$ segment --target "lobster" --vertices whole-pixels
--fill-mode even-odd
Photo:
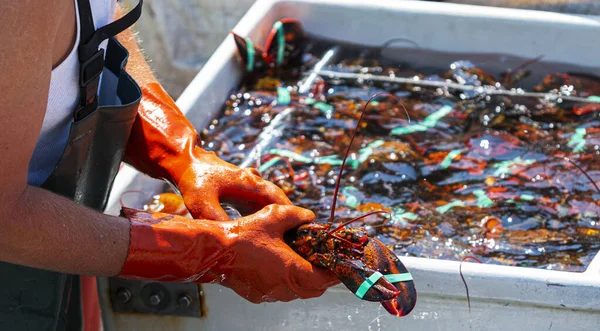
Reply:
[[[325,224],[318,222],[309,223],[287,232],[284,238],[287,244],[301,256],[314,265],[325,268],[334,273],[342,283],[360,299],[373,302],[380,302],[385,309],[391,314],[399,317],[407,315],[411,312],[416,303],[417,294],[412,276],[397,256],[386,246],[375,238],[369,237],[364,229],[347,226],[373,214],[386,213],[382,211],[374,211],[342,223],[334,228],[334,219],[338,193],[345,163],[367,106],[380,93],[371,97],[364,106],[344,156],[336,182],[329,222]]]
[[[244,38],[233,32],[232,33],[236,46],[245,66],[245,79],[255,80],[257,75],[261,75],[267,73],[272,73],[276,70],[281,68],[292,69],[298,68],[302,63],[302,57],[308,39],[302,28],[301,24],[298,20],[291,18],[284,18],[274,24],[265,44],[264,49],[258,46],[249,38]]]

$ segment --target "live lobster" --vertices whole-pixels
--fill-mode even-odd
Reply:
[[[386,212],[380,211],[371,212],[334,227],[334,220],[337,197],[345,163],[367,106],[375,98],[381,94],[376,94],[367,101],[363,109],[343,159],[336,183],[329,221],[326,225],[316,222],[304,225],[286,235],[286,242],[300,255],[315,265],[323,267],[334,273],[343,284],[359,298],[367,301],[380,302],[385,309],[391,314],[400,317],[409,314],[415,306],[417,294],[411,274],[396,255],[390,249],[377,239],[369,237],[364,229],[346,227],[350,224],[371,215]]]

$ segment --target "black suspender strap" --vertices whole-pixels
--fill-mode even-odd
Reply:
[[[138,20],[141,15],[143,0],[139,0],[138,5],[125,15],[119,19],[111,23],[96,30],[94,24],[92,13],[89,0],[77,0],[80,20],[80,43],[78,49],[80,68],[79,82],[81,95],[79,104],[74,114],[75,120],[81,119],[88,115],[96,109],[98,105],[98,98],[97,94],[99,85],[100,77],[104,67],[104,50],[99,48],[100,43],[109,38],[115,36],[131,26]]]

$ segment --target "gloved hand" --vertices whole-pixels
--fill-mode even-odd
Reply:
[[[253,215],[227,221],[194,220],[180,216],[161,213],[149,213],[133,209],[123,208],[124,215],[131,221],[131,236],[129,252],[124,268],[118,277],[123,278],[175,282],[219,283],[232,289],[241,296],[254,303],[269,301],[288,301],[298,298],[310,298],[322,295],[326,288],[339,282],[331,273],[312,265],[294,252],[283,240],[284,232],[314,219],[314,214],[308,210],[292,206],[269,205]]]
[[[291,205],[290,201],[283,191],[273,183],[263,180],[255,169],[242,169],[220,159],[212,152],[207,152],[200,147],[200,139],[198,133],[169,96],[158,83],[150,83],[141,87],[143,95],[138,111],[138,116],[133,126],[124,161],[150,176],[167,180],[178,188],[191,215],[195,218],[214,220],[228,220],[228,216],[219,204],[225,202],[232,204],[243,214],[251,214],[270,204]]]

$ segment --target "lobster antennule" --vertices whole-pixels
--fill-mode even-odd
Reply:
[[[391,94],[386,92],[380,92],[370,97],[362,108],[360,116],[344,156],[336,182],[336,185],[333,197],[333,201],[331,211],[329,222],[332,223],[334,218],[339,188],[345,164],[353,142],[360,126],[361,121],[368,106],[372,100],[381,95],[386,95],[394,97],[400,104],[404,107],[398,98]],[[407,116],[409,116],[408,113],[407,111]],[[406,111],[406,108],[403,109]],[[410,122],[410,116],[409,119]]]
[[[375,211],[363,215],[353,219],[344,223],[343,223],[334,229],[329,231],[327,235],[331,235],[340,230],[346,226],[350,224],[365,218],[372,215],[377,214],[387,214],[387,212],[383,211]]]

